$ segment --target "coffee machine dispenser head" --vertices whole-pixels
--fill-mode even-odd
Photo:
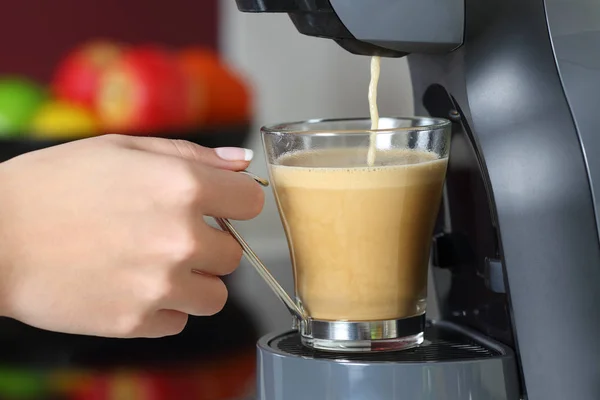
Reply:
[[[247,12],[270,13],[287,13],[299,32],[306,35],[332,39],[346,50],[354,54],[371,56],[376,55],[384,57],[401,57],[413,52],[426,53],[443,53],[452,51],[462,44],[464,27],[464,0],[458,0],[310,0],[236,0],[239,11]]]

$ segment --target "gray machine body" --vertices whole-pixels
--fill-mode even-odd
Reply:
[[[303,358],[268,346],[269,337],[259,343],[259,384],[261,400],[332,399],[462,399],[600,400],[600,252],[600,137],[598,126],[600,111],[600,0],[368,0],[271,0],[282,3],[299,3],[303,10],[289,13],[300,32],[333,39],[350,52],[366,55],[409,56],[416,114],[447,118],[453,121],[453,134],[444,200],[432,247],[435,286],[442,319],[474,331],[515,351],[513,357],[489,357],[476,362],[439,359],[423,363],[389,362],[346,363],[318,355]],[[518,373],[518,383],[510,378],[513,367]]]
[[[259,376],[257,381],[258,393],[257,400],[476,400],[519,400],[518,377],[514,355],[511,349],[498,343],[494,343],[474,333],[449,324],[433,324],[427,329],[442,331],[441,335],[432,334],[421,348],[382,355],[373,354],[351,355],[329,355],[300,348],[300,343],[296,331],[265,336],[258,342],[258,362]]]
[[[471,174],[467,153],[474,153],[485,186],[488,208],[495,233],[497,254],[483,254],[502,263],[510,326],[521,372],[522,394],[531,400],[600,399],[600,341],[596,338],[600,328],[600,249],[596,207],[600,189],[600,137],[597,126],[600,103],[600,2],[589,0],[514,0],[482,1],[468,0],[465,45],[447,56],[410,55],[409,60],[417,113],[431,113],[423,100],[428,89],[435,85],[443,87],[460,113],[465,135],[452,144],[448,191],[454,176]],[[493,321],[482,323],[484,301],[462,300],[463,309],[445,307],[444,318],[473,327],[491,336]],[[455,232],[454,219],[465,227],[474,216],[450,199],[450,225],[445,230]],[[450,306],[459,294],[439,290],[441,304]],[[444,285],[444,271],[437,271],[435,280],[440,290]],[[450,274],[458,273],[450,267]],[[483,260],[474,260],[480,266]]]
[[[574,120],[579,135],[586,160],[596,213],[597,226],[600,227],[599,213],[600,207],[600,194],[596,193],[600,185],[600,157],[596,154],[600,148],[600,136],[598,126],[598,110],[600,106],[600,2],[593,0],[546,0],[546,9],[552,43],[561,80]]]

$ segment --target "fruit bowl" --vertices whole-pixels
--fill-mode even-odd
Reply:
[[[159,132],[146,135],[171,139],[181,139],[190,141],[206,147],[243,147],[248,139],[250,130],[250,123],[227,126],[222,126],[211,128],[205,128],[184,132],[169,132],[163,133]],[[70,139],[55,140],[53,139],[38,139],[26,137],[24,134],[21,138],[0,139],[0,163],[9,159],[25,153],[69,142]]]

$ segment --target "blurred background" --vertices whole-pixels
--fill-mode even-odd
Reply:
[[[251,15],[238,12],[233,0],[122,1],[32,0],[3,4],[3,22],[0,26],[0,162],[19,154],[68,141],[106,133],[184,138],[209,147],[224,146],[244,146],[256,151],[251,171],[266,178],[267,173],[258,130],[265,124],[321,117],[368,117],[367,93],[369,77],[369,58],[350,55],[332,42],[299,35],[286,15]],[[222,313],[210,318],[192,318],[182,335],[158,340],[112,340],[44,332],[7,319],[0,319],[0,399],[72,399],[76,400],[133,399],[252,399],[255,375],[255,342],[262,334],[291,327],[289,314],[245,261],[227,280],[231,298]],[[294,291],[289,254],[272,195],[268,189],[265,209],[257,219],[235,225],[288,291]],[[409,115],[413,112],[410,81],[405,60],[383,60],[379,94],[380,115]]]

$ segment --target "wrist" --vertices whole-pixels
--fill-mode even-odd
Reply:
[[[9,242],[10,228],[9,218],[11,214],[10,199],[10,186],[6,171],[7,163],[0,163],[0,316],[4,317],[9,316],[9,295],[14,267],[10,255],[10,246]]]

